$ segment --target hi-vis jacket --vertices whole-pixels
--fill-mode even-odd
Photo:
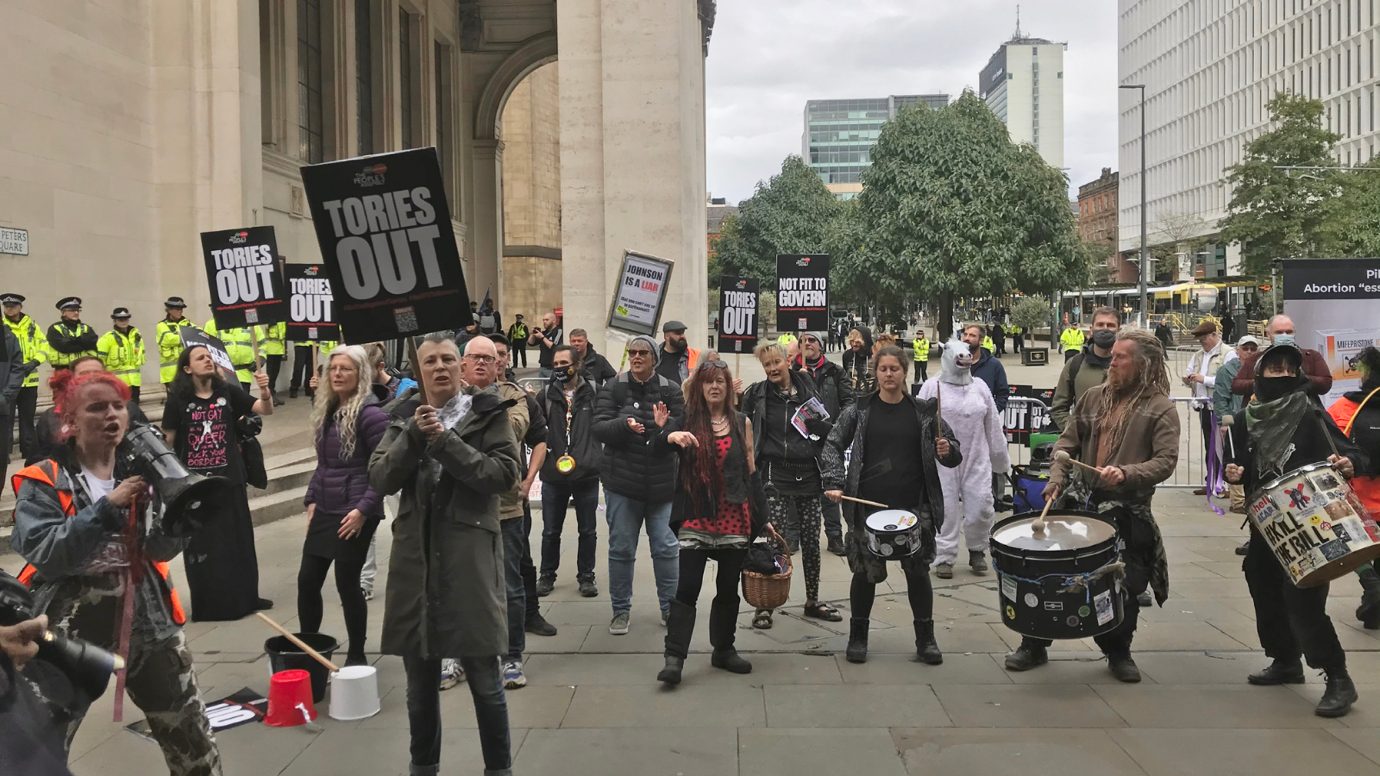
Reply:
[[[61,320],[49,326],[46,335],[49,359],[54,368],[66,368],[79,358],[86,356],[96,356],[98,336],[92,327],[82,322],[70,323]]]
[[[263,335],[261,346],[262,351],[265,356],[284,356],[286,352],[286,325],[283,321],[266,326],[261,326],[260,330]]]
[[[146,360],[145,343],[142,335],[136,327],[130,327],[126,334],[114,329],[101,336],[97,344],[97,351],[108,370],[132,387],[141,386],[141,368]]]
[[[159,364],[160,382],[166,384],[171,383],[176,374],[176,365],[182,351],[180,328],[192,326],[191,321],[185,317],[176,321],[166,318],[158,322],[156,326],[156,339],[159,355]]]
[[[253,335],[249,328],[228,329],[223,332],[219,331],[212,317],[203,328],[204,332],[220,339],[225,346],[227,354],[235,367],[238,381],[243,384],[250,384],[254,382],[253,373],[257,367],[253,343]],[[263,327],[259,327],[260,340],[264,335]]]
[[[1070,325],[1064,329],[1059,338],[1062,351],[1081,351],[1085,343],[1085,336],[1081,329],[1075,326]]]
[[[19,342],[22,350],[22,358],[25,363],[32,362],[42,363],[48,359],[48,350],[46,346],[46,339],[34,320],[26,314],[22,314],[18,320],[3,318],[4,322],[11,330]],[[40,381],[38,370],[36,368],[25,377],[22,387],[26,388],[38,386]]]
[[[913,339],[914,362],[929,362],[930,342],[924,336],[920,336]]]

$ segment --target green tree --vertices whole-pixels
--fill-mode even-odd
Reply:
[[[941,338],[948,338],[955,296],[1001,296],[1015,289],[1041,293],[1084,284],[1088,260],[1079,247],[1063,174],[1045,163],[1031,146],[1012,144],[1005,127],[978,97],[969,90],[950,106],[935,111],[922,106],[908,108],[883,127],[863,182],[859,206],[869,270],[881,293],[917,296],[937,302]]]
[[[1221,223],[1223,240],[1242,243],[1244,273],[1262,277],[1269,275],[1272,261],[1277,258],[1318,256],[1327,250],[1328,218],[1333,211],[1332,204],[1342,191],[1342,172],[1333,169],[1299,169],[1335,167],[1334,148],[1340,136],[1323,127],[1324,103],[1282,91],[1267,104],[1273,127],[1248,143],[1242,161],[1226,169],[1233,192],[1228,215]]]
[[[1332,248],[1333,255],[1345,257],[1380,257],[1380,156],[1366,164],[1345,173],[1341,178],[1341,192],[1331,204],[1325,229],[1326,241]]]
[[[764,288],[775,288],[776,256],[783,253],[818,253],[824,251],[826,235],[840,208],[840,203],[825,187],[817,174],[807,166],[799,156],[789,156],[784,161],[780,172],[765,183],[759,182],[753,196],[740,203],[738,213],[724,220],[716,246],[717,258],[710,277],[711,286],[717,287],[719,275],[726,274],[757,278]]]
[[[1054,313],[1053,307],[1046,297],[1038,295],[1024,297],[1011,306],[1010,315],[1012,323],[1029,331],[1049,325]]]

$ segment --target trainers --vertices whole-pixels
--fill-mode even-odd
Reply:
[[[546,637],[557,635],[557,628],[548,621],[539,613],[535,613],[527,617],[525,624],[525,631],[531,634]]]
[[[523,668],[522,660],[508,660],[503,662],[502,672],[505,689],[518,689],[527,686],[527,680]]]
[[[536,592],[539,597],[544,597],[549,595],[553,591],[555,579],[551,577],[541,577],[537,580],[536,587]]]
[[[988,563],[982,551],[970,551],[970,568],[973,573],[977,575],[985,575],[988,571]]]
[[[615,614],[607,630],[612,635],[626,635],[630,629],[630,614],[626,612]]]
[[[578,592],[583,597],[596,597],[598,594],[598,588],[593,578],[583,579],[578,581]]]
[[[953,579],[953,565],[950,563],[940,563],[935,565],[935,577],[942,579]]]
[[[442,659],[439,688],[442,691],[450,689],[456,686],[461,682],[465,680],[465,675],[464,671],[460,666],[458,660],[452,659]]]

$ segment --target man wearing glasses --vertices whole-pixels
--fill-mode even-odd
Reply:
[[[605,489],[606,515],[609,526],[608,574],[613,617],[608,630],[613,636],[629,633],[633,575],[639,532],[644,527],[649,540],[661,616],[664,624],[678,584],[679,543],[669,524],[678,460],[663,438],[679,428],[684,416],[684,401],[679,382],[657,374],[657,346],[649,336],[634,336],[626,347],[631,369],[605,384],[597,396],[594,417],[594,436],[605,446],[599,477]]]

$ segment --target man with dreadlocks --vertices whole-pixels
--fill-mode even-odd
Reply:
[[[1047,501],[1061,500],[1069,507],[1087,505],[1115,524],[1124,547],[1120,560],[1126,565],[1122,592],[1125,618],[1118,627],[1094,638],[1106,656],[1112,674],[1122,682],[1140,682],[1141,675],[1129,652],[1139,613],[1138,595],[1150,587],[1161,606],[1168,595],[1168,567],[1161,534],[1150,507],[1155,486],[1171,476],[1177,463],[1180,439],[1180,420],[1169,398],[1169,384],[1162,349],[1150,332],[1129,329],[1118,332],[1105,383],[1089,389],[1079,398],[1055,449],[1097,470],[1095,474],[1068,461],[1056,461],[1043,495]],[[1008,670],[1023,671],[1047,663],[1048,640],[1027,637],[1004,661]]]

